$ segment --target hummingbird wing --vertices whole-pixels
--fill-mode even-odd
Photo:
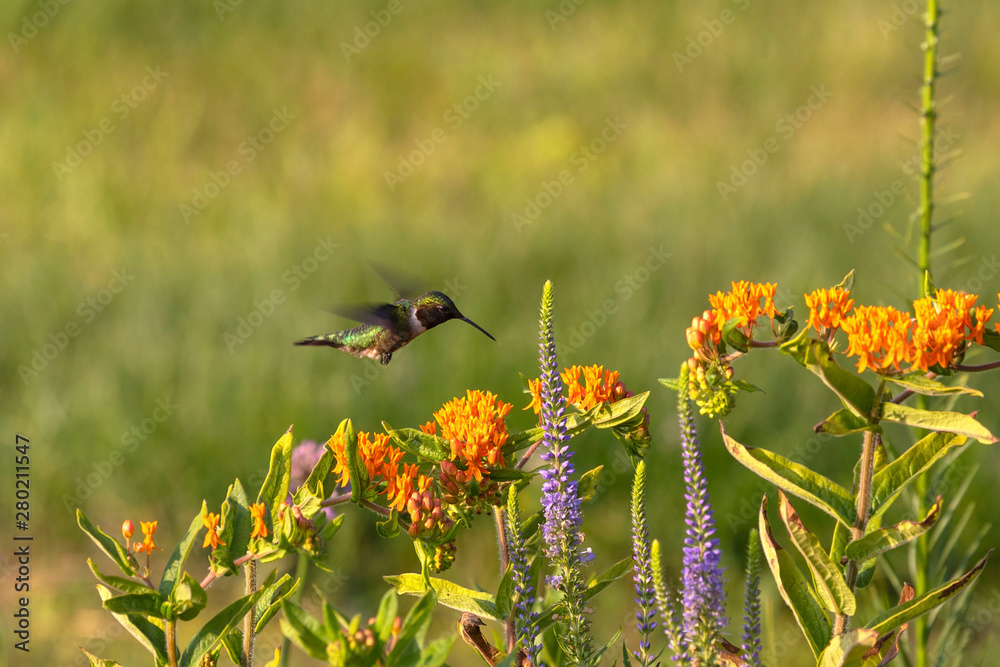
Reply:
[[[330,312],[358,322],[384,327],[390,329],[396,328],[394,318],[395,308],[394,304],[384,303],[386,304],[351,305],[336,306],[329,308]]]
[[[391,289],[398,299],[412,299],[426,291],[419,288],[419,282],[414,277],[371,260],[369,263],[372,269],[387,286]]]

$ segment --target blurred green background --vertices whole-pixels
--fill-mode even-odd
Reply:
[[[6,610],[3,641],[14,665],[80,665],[79,645],[132,666],[146,661],[100,609],[84,559],[100,555],[74,524],[76,505],[110,532],[126,518],[159,521],[158,542],[169,549],[205,500],[217,506],[233,478],[259,478],[274,440],[293,422],[297,439],[326,440],[344,416],[364,430],[422,424],[444,402],[470,388],[490,389],[514,404],[512,429],[530,425],[517,372],[536,373],[537,304],[544,279],[554,280],[560,361],[614,367],[633,391],[652,390],[651,526],[678,574],[683,505],[674,398],[656,379],[673,376],[687,353],[683,330],[712,293],[739,279],[778,282],[780,305],[803,309],[801,293],[835,284],[855,267],[859,302],[903,305],[916,291],[916,276],[883,223],[905,232],[917,183],[900,167],[916,155],[921,20],[906,3],[618,2],[284,2],[69,3],[7,2],[0,9],[8,44],[0,50],[0,301],[4,443],[23,432],[32,446],[32,654],[13,654]],[[984,0],[947,8],[941,52],[963,56],[940,85],[942,148],[961,151],[939,180],[942,198],[969,192],[973,197],[941,208],[938,248],[966,236],[969,243],[936,261],[938,284],[992,295],[1000,288],[998,248],[1000,48],[995,36],[1000,6]],[[449,324],[420,339],[384,367],[331,350],[293,347],[291,341],[345,325],[322,310],[332,303],[389,299],[368,261],[384,263],[450,293],[465,313],[497,337],[499,346],[464,325]],[[810,448],[811,426],[836,408],[831,396],[788,359],[762,353],[738,366],[739,375],[768,392],[744,397],[726,425],[733,437],[790,455]],[[417,568],[408,540],[378,541],[370,515],[352,511],[331,549],[334,601],[343,611],[369,616],[385,588],[380,576]],[[727,567],[732,617],[738,618],[746,534],[763,486],[724,453],[715,422],[702,423],[703,444]],[[586,536],[604,567],[628,555],[627,501],[631,477],[619,466],[586,512]],[[490,589],[497,583],[492,526],[483,520],[461,540],[453,580]],[[781,665],[811,664],[767,576],[765,642]],[[594,632],[604,641],[621,626],[634,633],[630,581],[600,597]],[[810,465],[848,484],[857,446],[836,440],[810,456]],[[975,444],[961,461],[981,465],[970,500],[993,492],[1000,456]],[[579,467],[615,466],[621,448],[608,436],[578,441]],[[995,379],[972,378],[989,397],[960,403],[995,431],[1000,427]],[[734,169],[763,152],[767,158],[735,191],[719,194]],[[984,609],[1000,582],[992,565],[973,593],[972,612]],[[12,605],[12,541],[3,538],[3,609]],[[844,230],[881,197],[885,209],[861,235]],[[980,502],[966,533],[999,519],[997,503]],[[456,644],[451,664],[477,665],[473,651]],[[436,632],[451,632],[458,615],[440,610]],[[992,614],[977,627],[979,639],[998,628]],[[2,493],[0,516],[12,517],[11,493]],[[236,585],[221,581],[218,600]]]

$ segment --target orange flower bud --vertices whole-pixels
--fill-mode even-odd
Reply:
[[[125,520],[122,525],[122,533],[125,538],[129,539],[133,536],[134,532],[134,524],[129,520]]]

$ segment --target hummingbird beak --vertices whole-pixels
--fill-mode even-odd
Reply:
[[[471,320],[463,316],[458,318],[471,325],[480,331],[492,340],[496,342],[496,339],[489,333],[487,331]]]

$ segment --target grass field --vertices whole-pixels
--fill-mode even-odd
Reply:
[[[562,363],[605,363],[637,391],[652,389],[652,529],[678,565],[683,504],[674,397],[656,379],[674,376],[688,352],[682,331],[712,293],[739,279],[778,282],[781,304],[803,309],[801,294],[857,271],[857,299],[901,306],[916,293],[917,274],[893,249],[900,244],[882,225],[905,232],[917,186],[906,170],[916,151],[921,19],[898,3],[619,2],[465,3],[455,1],[262,4],[225,0],[148,5],[111,0],[103,3],[9,3],[0,8],[9,44],[0,50],[0,321],[3,442],[25,433],[32,443],[32,652],[25,657],[2,638],[12,665],[71,665],[91,637],[103,637],[102,656],[146,665],[100,609],[85,560],[98,552],[74,525],[77,505],[102,526],[156,518],[165,545],[179,538],[203,499],[217,506],[231,480],[261,473],[270,447],[291,423],[298,439],[326,440],[345,416],[364,430],[422,424],[442,403],[470,388],[490,389],[514,404],[511,428],[530,426],[517,372],[537,373],[537,306],[543,280],[553,279]],[[938,284],[993,295],[1000,289],[999,162],[1000,46],[995,38],[1000,6],[981,0],[946,8],[942,52],[963,55],[940,85],[940,149],[959,153],[939,179],[939,197],[972,196],[940,208],[937,248],[967,237],[967,244],[935,260]],[[383,367],[330,350],[292,347],[292,341],[344,325],[323,310],[331,304],[391,298],[367,263],[384,263],[452,295],[465,314],[496,336],[499,346],[464,325],[449,324],[421,338]],[[827,392],[783,357],[761,355],[738,367],[739,375],[768,392],[742,398],[726,429],[742,441],[787,453],[810,441],[812,425],[836,408]],[[354,512],[330,549],[341,578],[335,600],[346,611],[371,615],[384,588],[380,576],[417,568],[408,540],[381,543],[368,516]],[[729,579],[732,617],[739,616],[747,505],[759,500],[758,482],[723,451],[715,422],[700,424]],[[603,566],[628,555],[628,474],[618,474],[587,512],[585,530]],[[462,540],[454,580],[488,589],[497,583],[491,528],[485,521]],[[962,461],[980,464],[971,526],[1000,521],[991,493],[1000,467],[997,452],[974,445]],[[623,582],[601,605],[596,634],[605,640],[623,624],[632,633],[631,584]],[[1000,426],[997,382],[988,375],[972,380],[988,397],[959,403],[995,431]],[[849,481],[854,443],[830,442],[812,459],[830,477]],[[596,437],[579,442],[580,468],[614,464],[618,444]],[[789,620],[771,584],[765,646],[782,648]],[[3,624],[13,600],[11,542],[4,538]],[[993,566],[974,591],[976,612],[1000,585]],[[784,652],[780,665],[809,665],[802,639]],[[476,665],[474,652],[457,645],[450,664]],[[439,633],[458,619],[441,610]],[[5,491],[0,508],[11,517],[13,499]],[[998,630],[994,619],[977,636]]]

